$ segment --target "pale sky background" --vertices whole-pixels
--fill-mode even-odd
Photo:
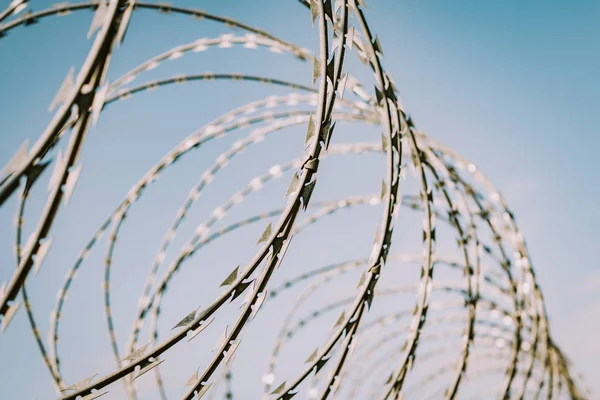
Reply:
[[[367,18],[384,49],[384,66],[396,82],[405,107],[419,128],[475,163],[502,192],[524,235],[544,294],[554,336],[597,395],[600,391],[600,268],[595,252],[600,244],[597,176],[598,172],[600,84],[600,1],[517,1],[422,1],[368,0]],[[62,206],[51,233],[56,239],[43,268],[28,286],[44,339],[48,330],[48,315],[65,274],[94,232],[135,183],[155,162],[187,135],[218,116],[249,101],[289,91],[252,84],[199,82],[142,94],[113,105],[102,114],[98,127],[90,130],[82,151],[83,171],[69,207]],[[36,25],[11,31],[0,43],[0,165],[4,164],[27,137],[34,142],[52,117],[46,110],[70,66],[80,68],[91,42],[84,39],[93,14],[88,9],[60,18],[47,18]],[[129,214],[116,252],[113,277],[116,328],[123,348],[144,279],[162,237],[188,192],[215,158],[239,137],[240,133],[205,146],[168,171]],[[62,369],[69,384],[99,371],[103,375],[115,368],[108,344],[100,285],[106,242],[102,241],[84,265],[65,308],[60,345]],[[267,223],[259,223],[203,251],[189,263],[214,267],[213,273],[182,272],[170,289],[161,317],[161,338],[166,338],[173,323],[217,295],[214,289],[237,264],[247,263],[256,248],[252,245]],[[225,27],[183,16],[168,16],[148,11],[135,12],[124,46],[115,52],[107,78],[111,82],[136,65],[176,45],[229,32]],[[211,211],[256,175],[264,174],[270,165],[297,157],[302,149],[303,127],[273,137],[239,156],[204,193],[171,248],[166,264]],[[311,263],[311,269],[336,261],[368,257],[373,233],[381,211],[379,207],[329,219],[307,239],[295,239],[290,269]],[[267,51],[232,49],[189,54],[144,74],[137,83],[178,73],[239,72],[269,75],[310,85],[312,66]],[[51,382],[32,337],[24,310],[20,310],[8,331],[0,336],[0,397],[8,399],[54,399]],[[293,0],[227,1],[187,0],[176,3],[239,19],[304,47],[315,48],[317,32],[309,29],[310,15]],[[354,163],[335,162],[314,193],[321,201],[352,195],[378,192],[384,164],[375,157],[360,164]],[[218,228],[255,213],[283,206],[282,196],[289,181],[289,174],[233,210]],[[12,219],[17,205],[14,197],[0,211],[0,282],[10,279],[14,268]],[[173,399],[181,395],[181,385],[199,365],[180,345],[169,357],[184,360],[176,367],[162,368],[167,381],[174,381]],[[48,178],[47,172],[28,203],[25,226],[29,233],[42,206]],[[350,139],[379,141],[379,131],[348,129]],[[342,229],[347,234],[325,247],[319,242]],[[280,328],[265,320],[257,324],[264,332]],[[33,10],[45,9],[51,2],[32,0]],[[106,398],[117,398],[121,385],[115,384]],[[217,339],[227,322],[209,334]],[[336,139],[341,144],[345,130],[337,128]],[[259,330],[254,339],[269,342]],[[241,383],[256,390],[260,383]],[[349,236],[357,226],[367,228]],[[256,369],[264,370],[264,359]]]

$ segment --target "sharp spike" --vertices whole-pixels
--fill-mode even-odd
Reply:
[[[271,395],[275,395],[283,393],[283,392],[285,388],[286,381],[282,382],[277,388],[270,393]]]
[[[38,248],[38,250],[35,257],[35,261],[34,274],[37,275],[42,264],[46,257],[53,242],[53,238],[47,238]]]
[[[77,184],[82,168],[82,164],[79,164],[78,166],[68,173],[64,189],[64,197],[65,205],[68,205],[76,184]]]
[[[257,242],[257,244],[259,244],[268,240],[272,233],[272,223],[270,222],[267,226],[265,230]]]
[[[198,370],[193,374],[192,375],[184,385],[184,387],[190,387],[194,386],[197,382],[199,378],[198,374],[199,372],[199,367]]]
[[[177,328],[180,327],[186,326],[194,320],[196,316],[196,314],[199,308],[198,308],[192,312],[185,317],[175,325],[172,329],[172,330]]]
[[[61,390],[62,392],[70,390],[75,391],[79,390],[89,385],[91,382],[98,374],[95,374],[91,376],[84,379]]]
[[[299,183],[299,179],[297,174],[295,173],[289,186],[286,192],[286,197],[295,192]]]
[[[24,162],[28,154],[29,139],[26,139],[13,156],[10,160],[0,172],[0,179],[3,175],[11,173],[16,170],[21,163]]]
[[[232,284],[237,278],[238,273],[239,269],[239,266],[237,266],[227,277],[221,284],[219,287],[227,286]]]
[[[308,0],[310,8],[313,27],[319,12],[317,5],[315,3],[316,0]]]
[[[96,127],[102,109],[105,103],[106,97],[108,93],[110,86],[107,82],[98,90],[94,97],[92,105],[91,112],[92,126]]]
[[[147,372],[157,367],[165,361],[164,359],[160,360],[156,360],[152,362],[151,362],[143,367],[134,378],[134,380],[137,379],[143,375]]]
[[[321,74],[320,67],[320,63],[319,59],[315,56],[314,58],[313,56],[313,84],[314,84]]]
[[[74,69],[72,66],[69,71],[57,93],[51,103],[49,107],[50,112],[54,110],[58,105],[64,102],[69,94],[73,91],[75,87],[74,76]]]
[[[145,353],[146,353],[147,348],[153,343],[151,342],[148,343],[129,354],[129,355],[121,360],[120,359],[121,362],[126,361],[134,361]]]
[[[103,0],[99,0],[97,8],[93,19],[87,34],[87,39],[90,39],[97,30],[103,26],[104,21],[107,14],[107,8],[108,10],[107,3]]]
[[[343,324],[345,320],[345,312],[342,312],[342,313],[336,322],[334,326],[334,328],[335,328]]]
[[[9,309],[6,312],[2,321],[2,332],[3,334],[14,317],[19,308],[21,303],[19,301],[18,303],[11,305]]]
[[[60,184],[59,179],[60,181],[60,172],[63,166],[64,161],[63,158],[62,151],[63,150],[59,149],[57,155],[52,175],[49,182],[48,189],[49,190],[53,190],[56,186],[56,185]]]
[[[315,349],[314,351],[308,358],[305,362],[305,363],[309,363],[313,362],[317,359],[318,355],[318,349]]]
[[[302,197],[303,207],[305,211],[307,207],[313,192],[316,181],[317,180],[313,180],[313,181],[306,185],[302,190],[301,199]]]

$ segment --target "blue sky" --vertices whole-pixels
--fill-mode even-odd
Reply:
[[[391,1],[367,1],[367,16],[384,49],[384,65],[397,84],[405,106],[419,128],[475,163],[503,193],[525,236],[546,300],[554,335],[596,393],[600,393],[599,343],[600,271],[594,250],[600,244],[597,176],[600,76],[600,2],[592,1],[559,2]],[[53,229],[57,240],[39,276],[32,283],[32,299],[43,328],[64,274],[86,242],[132,186],[165,152],[198,127],[236,106],[285,90],[248,84],[241,89],[233,84],[194,83],[137,96],[107,109],[97,128],[91,129],[84,147],[82,175],[70,205],[62,209]],[[6,161],[27,137],[34,142],[52,116],[46,110],[69,68],[82,63],[91,42],[84,39],[93,13],[84,10],[62,18],[50,18],[30,27],[16,29],[0,42],[0,165]],[[144,276],[167,227],[190,188],[219,153],[226,150],[232,141],[216,142],[171,171],[128,218],[114,273],[115,301],[121,304],[117,328],[124,344]],[[103,243],[90,259],[71,295],[75,303],[65,310],[63,372],[74,381],[85,371],[108,371],[115,365],[106,343],[101,290]],[[124,46],[114,53],[107,79],[113,80],[141,62],[176,45],[225,33],[227,29],[209,22],[142,11],[135,14]],[[145,74],[139,82],[180,73],[215,71],[258,73],[310,84],[311,65],[299,64],[288,56],[231,50],[214,57],[207,52],[183,57]],[[205,0],[176,2],[236,18],[305,47],[314,48],[317,32],[307,29],[311,18],[294,1],[264,0],[254,2]],[[187,240],[197,222],[254,176],[265,172],[270,164],[296,158],[302,145],[303,129],[295,129],[293,137],[277,135],[243,155],[210,188],[180,235]],[[2,378],[10,399],[25,391],[27,398],[45,398],[51,387],[22,310],[0,341],[0,360],[5,354],[25,360]],[[332,199],[349,194],[377,192],[381,178],[364,172],[383,171],[380,163],[368,161],[370,167],[360,168],[360,164],[334,164],[325,188],[321,199]],[[251,243],[264,227],[252,227],[229,242],[209,248],[193,263],[233,265],[203,277],[217,284],[236,263],[245,262],[253,252]],[[0,210],[0,260],[4,266],[0,281],[9,279],[14,264],[12,220],[16,204],[15,199]],[[297,254],[302,262],[324,263],[368,255],[371,231],[339,245],[338,253],[315,250],[315,260]],[[226,219],[233,222],[251,212],[284,205],[278,196],[289,181],[285,178],[235,210]],[[166,308],[184,316],[196,303],[187,296],[176,296]],[[26,229],[31,229],[42,206],[43,187],[27,209]],[[335,226],[351,227],[351,221],[340,217],[329,222],[321,232],[334,232]],[[379,210],[360,211],[356,221],[378,221]],[[182,271],[181,293],[198,275]],[[361,136],[362,132],[348,129],[350,139],[378,140],[378,136]],[[74,364],[78,351],[90,351],[89,356]],[[43,0],[31,4],[36,11],[50,5]],[[164,323],[164,338],[177,315]],[[78,328],[82,322],[89,326],[84,336]],[[182,238],[173,245],[173,251],[186,242]],[[101,343],[96,351],[88,350],[91,343]],[[37,384],[26,385],[28,376]]]

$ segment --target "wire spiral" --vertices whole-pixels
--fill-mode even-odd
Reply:
[[[236,380],[245,380],[251,370],[235,368],[234,354],[251,344],[241,338],[247,330],[281,324],[273,339],[269,361],[262,378],[262,397],[289,400],[302,391],[310,398],[381,399],[419,398],[586,399],[591,397],[557,345],[553,342],[543,298],[523,237],[502,197],[476,166],[419,130],[404,109],[395,84],[383,67],[383,49],[367,22],[364,0],[300,0],[300,8],[318,36],[319,46],[315,53],[238,21],[199,10],[132,0],[110,0],[58,4],[46,10],[29,12],[27,0],[15,0],[0,15],[0,39],[18,27],[82,10],[95,11],[88,37],[94,40],[77,76],[72,68],[50,107],[58,111],[29,151],[25,144],[7,164],[0,176],[0,206],[19,193],[16,230],[17,269],[1,291],[0,315],[4,332],[22,304],[41,354],[61,399],[93,399],[105,395],[121,380],[130,399],[139,396],[136,380],[152,369],[159,397],[206,398],[249,398],[245,391],[235,391]],[[256,100],[216,118],[182,140],[142,176],[92,236],[67,273],[52,312],[48,340],[42,338],[25,285],[40,268],[52,245],[52,227],[61,205],[67,206],[81,173],[80,154],[90,125],[96,125],[104,110],[132,96],[168,85],[211,80],[258,83],[291,92]],[[159,245],[146,278],[125,348],[121,348],[115,324],[111,273],[126,216],[148,188],[169,168],[211,141],[239,133],[246,134],[215,158],[191,189]],[[61,320],[70,289],[90,253],[106,232],[108,238],[104,261],[103,290],[106,326],[117,369],[67,385],[58,352]],[[265,226],[252,259],[223,275],[222,292],[205,306],[187,312],[166,339],[160,339],[160,310],[175,278],[192,257],[208,245],[254,224]],[[304,265],[300,274],[275,284],[291,241],[326,217],[368,205],[382,210],[370,255],[320,267]],[[263,141],[301,125],[307,134],[298,158],[273,165],[213,210],[174,257],[166,264],[168,250],[201,194],[236,157]],[[112,55],[125,38],[134,10],[151,10],[213,21],[235,32],[185,43],[148,60],[109,84],[106,77]],[[263,75],[232,73],[183,74],[137,84],[139,77],[163,63],[205,50],[219,52],[236,47],[288,55],[313,66],[312,86]],[[378,193],[325,201],[310,200],[321,189],[316,178],[330,156],[370,155],[385,158],[385,173]],[[164,372],[169,366],[168,352],[199,341],[220,321],[226,325],[214,351],[187,380],[183,392],[174,391]],[[219,223],[244,200],[286,174],[292,176],[283,206],[219,227]],[[26,201],[45,169],[52,169],[45,206],[34,230],[23,241]],[[344,135],[335,123],[384,129],[376,141],[352,143],[338,142]],[[373,93],[345,70],[354,56],[373,77]],[[267,308],[282,310],[287,293],[298,290],[298,297],[281,319],[253,320]],[[303,351],[304,344],[312,346],[304,364],[285,361],[289,350]],[[239,306],[231,318],[225,317],[232,302]],[[392,250],[394,225],[398,226],[396,250]],[[423,227],[410,227],[416,215]],[[149,343],[140,339],[149,328]],[[323,289],[335,297],[321,297]],[[351,289],[342,286],[351,277]]]

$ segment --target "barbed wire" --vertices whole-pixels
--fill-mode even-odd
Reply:
[[[305,286],[286,315],[275,339],[263,381],[263,398],[288,399],[305,390],[309,398],[463,398],[467,392],[477,397],[590,399],[591,394],[552,338],[542,294],[524,240],[501,195],[476,166],[419,130],[405,111],[394,82],[383,68],[381,44],[368,25],[364,0],[314,0],[298,2],[318,34],[319,47],[316,53],[241,22],[196,9],[130,0],[106,0],[58,4],[39,12],[30,11],[28,0],[14,0],[0,15],[0,39],[20,27],[87,9],[95,13],[87,36],[94,39],[78,75],[71,69],[49,108],[59,110],[29,151],[25,142],[0,174],[0,207],[12,196],[19,195],[15,242],[17,268],[0,293],[0,315],[4,332],[20,307],[19,292],[37,345],[61,399],[94,399],[105,395],[118,380],[124,383],[128,398],[137,398],[135,380],[152,369],[161,399],[169,393],[159,369],[169,350],[197,338],[229,304],[244,295],[236,321],[226,328],[209,363],[198,368],[187,381],[183,399],[215,397],[222,383],[226,400],[235,395],[233,359],[246,329],[265,303],[278,307],[281,294],[299,286]],[[142,176],[92,236],[67,273],[50,316],[48,339],[44,342],[25,286],[33,271],[36,275],[52,246],[52,228],[61,205],[66,208],[81,173],[80,153],[90,124],[95,126],[107,107],[138,94],[170,85],[215,80],[258,83],[298,91],[250,102],[215,119],[181,141]],[[181,158],[212,141],[251,127],[256,127],[216,157],[189,192],[158,247],[144,284],[124,354],[119,348],[119,339],[114,326],[115,305],[111,299],[111,268],[126,215],[148,187]],[[105,317],[116,370],[68,386],[59,365],[60,322],[69,291],[89,252],[108,233],[103,283]],[[226,289],[208,305],[185,315],[168,338],[159,341],[159,315],[168,287],[193,255],[239,228],[269,222],[257,243],[261,246],[248,263],[232,270],[220,286]],[[366,205],[384,208],[368,258],[339,262],[319,268],[304,268],[302,273],[274,287],[272,280],[294,238],[329,215]],[[159,272],[172,242],[201,193],[235,157],[274,134],[299,126],[306,126],[305,146],[299,158],[272,166],[212,211],[210,217],[199,225],[160,278]],[[123,41],[135,10],[185,15],[208,20],[245,34],[227,33],[217,37],[205,37],[170,49],[138,65],[110,84],[106,78],[112,54]],[[293,56],[298,61],[313,64],[312,86],[256,74],[199,72],[158,79],[130,86],[146,72],[193,52],[225,50],[234,47]],[[333,201],[312,201],[320,164],[331,155],[370,154],[386,156],[385,176],[379,194],[356,195]],[[342,312],[326,337],[286,381],[275,380],[282,352],[324,315]],[[215,229],[215,225],[247,197],[294,170],[284,206]],[[393,231],[402,208],[422,217],[422,252],[391,252]],[[26,202],[45,169],[52,168],[46,203],[35,228],[23,245]],[[330,143],[337,122],[383,127],[383,134],[377,142]],[[361,271],[358,283],[342,300],[320,300],[317,293],[332,282]],[[374,76],[374,94],[345,70],[349,56],[355,56]],[[394,265],[406,267],[400,273],[409,276],[417,264],[420,276],[416,282],[380,288],[381,284],[393,283],[393,277],[380,279]],[[379,315],[372,309],[374,299],[394,298],[394,309]],[[151,340],[143,346],[137,345],[147,320],[151,315]],[[448,231],[455,235],[457,258],[440,254],[449,245]],[[407,170],[412,169],[416,193],[408,184]],[[472,385],[489,376],[493,377],[492,385]],[[463,275],[439,279],[439,273]],[[414,294],[414,304],[402,297]]]

